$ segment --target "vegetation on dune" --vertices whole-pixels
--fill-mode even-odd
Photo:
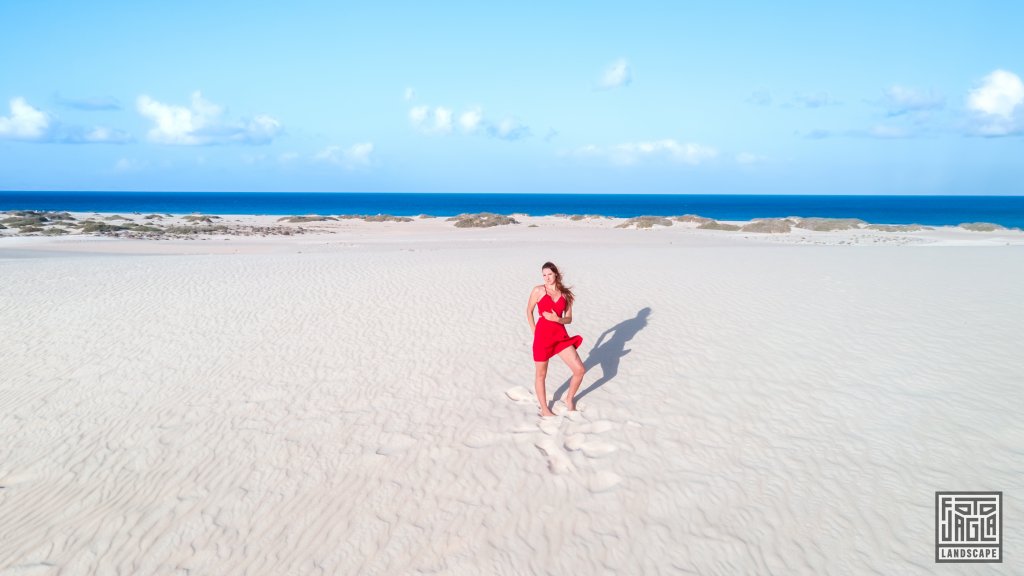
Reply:
[[[318,221],[336,221],[339,219],[331,216],[322,216],[313,214],[311,215],[307,215],[301,216],[297,215],[281,217],[276,221],[280,222],[285,221],[293,223],[311,222]]]
[[[933,230],[934,228],[917,224],[897,225],[874,224],[870,224],[864,227],[867,229],[888,232],[910,232],[924,230]]]
[[[740,231],[746,232],[763,233],[787,233],[791,231],[791,222],[786,219],[756,219],[741,227]]]
[[[182,219],[188,222],[197,223],[201,222],[206,223],[212,223],[214,219],[219,219],[222,217],[209,215],[199,214],[190,214],[188,215],[184,215]]]
[[[963,223],[959,224],[959,227],[970,231],[987,232],[1003,230],[1007,230],[1004,226],[997,224],[985,222],[972,222],[970,223]]]
[[[447,222],[455,222],[455,227],[462,228],[483,228],[520,223],[512,217],[486,212],[473,214],[464,213],[446,219]]]
[[[675,217],[674,220],[680,222],[695,222],[701,224],[714,221],[713,219],[692,214],[686,214],[684,215]]]
[[[734,231],[738,231],[742,228],[740,226],[731,224],[723,223],[717,221],[711,220],[713,221],[702,223],[697,229],[713,230]]]
[[[853,218],[824,218],[813,217],[800,219],[795,225],[798,228],[816,231],[833,231],[855,229],[859,229],[861,225],[868,224],[864,220]]]
[[[651,228],[656,225],[661,226],[672,226],[674,222],[670,219],[665,217],[655,216],[641,216],[637,217],[631,218],[616,226],[616,228],[627,228],[634,226],[639,229],[644,228]]]

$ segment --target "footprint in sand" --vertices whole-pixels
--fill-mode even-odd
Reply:
[[[622,482],[622,478],[618,475],[609,471],[598,471],[587,480],[587,486],[590,491],[594,493],[605,492],[614,489]]]
[[[529,433],[535,432],[537,428],[532,422],[520,422],[511,428],[511,432],[516,434]]]
[[[579,450],[583,444],[586,438],[585,434],[579,433],[571,434],[566,436],[564,443],[565,448],[569,450],[574,451]]]
[[[516,386],[506,390],[505,395],[510,399],[517,402],[528,401],[533,399],[533,395],[525,388],[521,386]]]
[[[580,429],[584,433],[597,434],[603,433],[618,427],[616,423],[606,420],[599,420],[582,425]]]
[[[582,412],[578,409],[579,410],[568,412],[566,414],[566,418],[571,422],[577,423],[586,421],[586,419]]]
[[[590,441],[582,444],[580,448],[584,455],[589,458],[601,458],[616,451],[617,447],[613,444],[601,441]]]
[[[376,449],[377,454],[386,456],[402,452],[416,444],[416,439],[406,434],[393,434],[384,438],[381,446]]]
[[[560,418],[541,418],[537,425],[540,430],[549,436],[553,436],[558,432],[560,425]]]
[[[563,474],[574,471],[574,469],[567,455],[559,449],[553,440],[549,438],[545,438],[534,444],[547,459],[549,471],[554,474]]]
[[[472,432],[463,440],[463,444],[471,448],[482,448],[490,446],[496,442],[497,438],[493,433],[483,430],[477,430]]]

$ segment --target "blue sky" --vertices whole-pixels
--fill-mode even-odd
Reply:
[[[596,2],[445,3],[297,1],[268,6],[251,2],[37,2],[0,3],[0,190],[334,191],[855,194],[1024,194],[1024,42],[1019,31],[1024,5],[1008,2],[637,2],[617,4]]]

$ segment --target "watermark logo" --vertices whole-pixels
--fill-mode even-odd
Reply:
[[[1002,492],[936,492],[936,562],[1002,562],[1002,519],[1001,514]]]

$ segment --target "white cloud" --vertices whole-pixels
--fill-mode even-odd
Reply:
[[[452,110],[441,106],[437,106],[432,110],[427,106],[418,106],[410,109],[409,117],[414,126],[426,133],[435,133],[446,134],[452,131]]]
[[[483,118],[482,108],[476,107],[477,108],[467,111],[460,115],[459,122],[465,132],[473,132],[478,128]]]
[[[259,115],[246,122],[230,121],[224,119],[224,108],[203,98],[201,92],[197,91],[192,94],[190,107],[179,106],[161,103],[144,94],[137,99],[137,112],[153,121],[155,125],[148,133],[149,140],[156,143],[178,145],[200,145],[233,143],[252,144],[265,144],[273,140],[281,131],[281,123],[268,115]]]
[[[451,131],[452,125],[452,110],[444,107],[436,107],[434,110],[434,130],[443,133],[447,133]]]
[[[81,142],[92,143],[104,143],[121,144],[133,141],[131,135],[123,131],[102,126],[98,126],[84,133],[81,138]]]
[[[719,153],[715,148],[695,143],[680,143],[673,139],[664,139],[655,141],[645,141],[624,143],[609,147],[601,147],[593,145],[587,145],[576,150],[574,154],[580,156],[603,157],[618,165],[632,165],[644,159],[663,157],[675,162],[697,165],[716,157]]]
[[[984,78],[980,86],[968,94],[967,108],[975,115],[976,124],[974,128],[977,133],[987,136],[1001,136],[1017,134],[1024,132],[1024,83],[1015,73],[997,69]]]
[[[512,141],[521,139],[530,135],[529,127],[513,118],[506,118],[495,124],[488,124],[488,132],[493,136],[499,139]]]
[[[355,168],[369,166],[371,163],[371,155],[374,149],[374,144],[367,142],[365,143],[358,143],[346,148],[339,146],[329,146],[317,154],[313,159],[334,164],[350,170]]]
[[[916,112],[942,108],[944,104],[944,98],[930,91],[926,92],[898,85],[894,85],[885,90],[882,104],[886,107],[888,116],[896,116]]]
[[[508,117],[496,122],[487,119],[482,108],[478,106],[459,113],[457,120],[462,132],[467,134],[480,133],[496,138],[509,141],[517,140],[530,136],[531,132],[528,126],[515,118]],[[453,109],[442,106],[431,107],[427,106],[417,106],[409,109],[409,118],[414,127],[427,134],[448,134],[452,132],[455,115]]]
[[[48,136],[50,127],[50,119],[48,115],[40,110],[28,104],[24,98],[17,97],[10,100],[10,116],[0,116],[0,139],[29,140],[43,140]]]
[[[599,85],[604,89],[610,89],[629,85],[631,81],[631,71],[629,63],[623,58],[619,58],[608,65],[602,74]]]
[[[95,143],[122,144],[132,141],[131,135],[124,131],[102,126],[96,126],[90,129],[65,124],[27,103],[24,98],[17,97],[10,101],[11,116],[7,117],[0,116],[0,139],[8,139],[69,144],[84,144]]]
[[[409,116],[410,120],[415,126],[420,127],[425,121],[429,113],[429,110],[427,106],[417,106],[409,110]]]
[[[996,70],[984,78],[982,85],[970,93],[968,103],[970,109],[986,114],[1010,118],[1017,106],[1024,102],[1024,84],[1016,74],[1002,70]]]
[[[371,143],[359,143],[350,147],[345,153],[346,158],[354,165],[369,165],[370,161],[370,156],[374,149],[374,145]]]

